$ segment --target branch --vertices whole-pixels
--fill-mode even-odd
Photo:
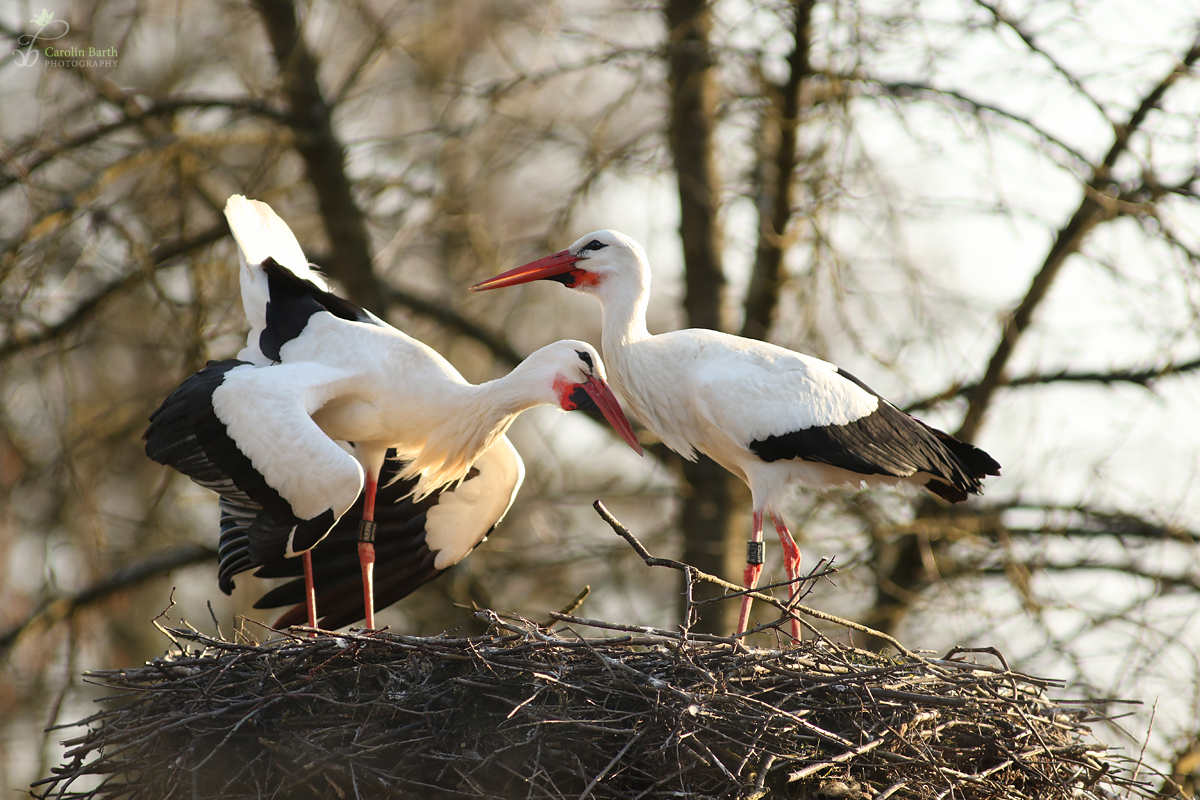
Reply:
[[[1016,503],[1003,510],[1020,509],[1037,511],[1048,514],[1074,514],[1083,517],[1082,521],[1060,525],[1046,525],[1028,528],[1005,527],[1005,531],[1011,535],[1054,535],[1070,537],[1086,537],[1111,536],[1121,539],[1141,539],[1161,541],[1173,540],[1189,545],[1200,544],[1200,531],[1194,531],[1180,526],[1157,523],[1140,516],[1124,512],[1103,511],[1081,507],[1036,506]]]
[[[1004,372],[1016,347],[1067,258],[1078,251],[1086,235],[1109,214],[1109,198],[1106,193],[1110,183],[1111,170],[1117,161],[1128,149],[1132,135],[1139,130],[1149,113],[1159,105],[1167,90],[1181,77],[1187,74],[1200,56],[1200,38],[1197,38],[1183,58],[1143,99],[1124,125],[1116,128],[1114,141],[1104,159],[1094,170],[1091,180],[1087,183],[1081,203],[1066,225],[1061,228],[1040,270],[1033,280],[1025,296],[1004,325],[1000,340],[983,376],[971,394],[962,425],[954,435],[965,441],[973,441],[997,389],[1004,384]]]
[[[51,342],[58,341],[92,318],[94,312],[109,299],[131,288],[147,278],[147,272],[138,270],[106,283],[93,294],[79,303],[69,315],[54,325],[45,326],[32,335],[10,334],[9,338],[0,344],[0,362],[20,352]],[[156,246],[150,251],[150,260],[155,269],[161,268],[181,256],[219,240],[228,234],[228,226],[223,221],[193,237],[175,239]]]
[[[48,628],[85,607],[96,603],[115,593],[138,585],[179,568],[217,559],[217,551],[213,548],[195,544],[189,544],[163,551],[141,561],[122,567],[107,578],[86,589],[48,601],[36,611],[14,627],[0,635],[0,657],[13,646],[21,635],[37,623],[42,622],[42,628]]]
[[[660,566],[688,573],[695,579],[712,584],[731,593],[730,597],[747,596],[771,605],[788,616],[799,613],[853,630],[868,636],[880,639],[892,645],[902,654],[915,660],[926,660],[906,648],[891,636],[858,623],[816,610],[797,603],[785,603],[761,592],[749,590],[699,570],[683,562],[652,556],[642,543],[597,500],[593,503],[593,507],[605,522],[632,547],[648,566]]]
[[[507,340],[502,333],[488,329],[461,315],[447,305],[423,298],[389,284],[381,284],[382,296],[389,305],[394,303],[434,320],[450,330],[469,337],[484,345],[495,358],[514,368],[524,359]]]
[[[1090,160],[1081,152],[1037,125],[1030,119],[1014,113],[995,105],[977,100],[956,90],[935,87],[922,83],[902,81],[896,82],[885,82],[849,75],[838,79],[848,81],[856,81],[865,86],[874,86],[884,91],[887,95],[902,99],[915,94],[930,94],[940,99],[953,101],[960,107],[978,116],[987,113],[1016,123],[1032,132],[1040,138],[1058,148],[1076,160],[1079,167],[1086,167]]]
[[[1163,590],[1184,589],[1200,593],[1200,577],[1187,573],[1176,575],[1167,575],[1156,569],[1147,569],[1131,564],[1115,564],[1085,559],[1074,561],[1021,561],[1016,563],[1030,574],[1041,572],[1068,572],[1085,570],[1115,572],[1149,580],[1159,585]],[[1009,576],[1010,563],[1002,566],[981,568],[978,574],[989,576]]]
[[[26,163],[20,164],[10,158],[8,175],[0,176],[0,191],[19,179],[24,179],[32,172],[62,154],[90,144],[133,125],[138,125],[155,118],[191,109],[225,108],[236,111],[245,111],[282,122],[283,116],[268,105],[252,98],[188,98],[184,97],[159,101],[147,109],[124,114],[120,119],[74,134],[49,147],[38,147],[38,136],[15,146],[13,152],[18,153],[31,148],[36,150],[36,154]]]
[[[1200,786],[1200,728],[1198,728],[1180,748],[1176,750],[1172,761],[1170,774],[1165,776],[1160,793],[1165,798],[1192,798],[1197,796],[1197,790]]]
[[[1190,360],[1160,367],[1129,367],[1106,371],[1070,371],[1065,369],[1052,373],[1033,373],[1008,380],[1006,386],[1015,387],[1063,383],[1098,383],[1104,385],[1127,383],[1149,388],[1156,381],[1165,377],[1190,373],[1200,369],[1200,357]],[[963,396],[970,396],[980,389],[978,383],[956,384],[940,393],[911,402],[903,407],[906,412],[912,414]]]
[[[987,10],[997,22],[1006,26],[1011,30],[1024,42],[1031,52],[1035,53],[1043,58],[1082,96],[1107,120],[1108,118],[1103,108],[1088,92],[1075,76],[1038,44],[1033,34],[1026,30],[997,7],[983,0],[975,0],[976,4]]]
[[[498,360],[514,367],[525,358],[508,341],[502,332],[492,330],[460,314],[448,304],[420,296],[386,281],[380,281],[378,296],[369,308],[382,312],[384,307],[398,305],[433,320],[452,332],[472,338],[484,346]],[[324,258],[313,259],[316,264],[327,264],[331,258],[327,253]]]

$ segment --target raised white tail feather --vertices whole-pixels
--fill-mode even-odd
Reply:
[[[259,267],[268,257],[296,274],[311,281],[323,289],[328,289],[327,281],[310,267],[301,247],[289,227],[266,203],[248,199],[241,195],[232,195],[227,201],[224,213],[238,247],[240,264],[239,281],[244,310],[251,328],[246,348],[239,354],[239,358],[255,363],[266,362],[258,347],[259,336],[266,325],[266,306],[269,299],[269,285],[265,274]]]
[[[310,268],[302,249],[289,227],[266,203],[248,199],[240,195],[231,195],[224,210],[226,217],[245,264],[259,265],[269,257],[299,276],[311,280],[323,289],[328,288],[324,280]]]

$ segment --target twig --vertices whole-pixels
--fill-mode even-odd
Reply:
[[[820,770],[838,763],[842,763],[876,748],[883,743],[883,739],[876,739],[866,744],[819,763],[813,764],[798,771],[788,774],[788,783],[797,781],[809,776]]]
[[[597,500],[592,505],[603,520],[619,535],[628,542],[648,566],[660,566],[682,571],[691,570],[697,579],[725,588],[739,596],[744,595],[768,603],[788,616],[792,612],[798,612],[823,621],[832,623],[882,640],[890,644],[906,657],[917,660],[926,661],[923,657],[909,650],[892,636],[852,621],[848,620],[798,604],[790,605],[756,591],[750,591],[678,561],[652,556],[642,543]]]

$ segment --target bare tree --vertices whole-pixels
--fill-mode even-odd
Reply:
[[[1147,757],[1186,791],[1193,772],[1200,685],[1181,665],[1194,664],[1198,561],[1193,486],[1199,445],[1178,420],[1195,389],[1198,251],[1194,101],[1197,19],[1167,8],[1137,19],[1154,37],[1137,57],[1102,55],[1106,20],[1070,2],[1021,7],[983,2],[879,9],[852,2],[551,4],[472,0],[345,4],[262,0],[241,4],[91,1],[58,14],[69,28],[60,46],[119,50],[116,67],[72,59],[6,57],[0,152],[0,560],[6,575],[1,623],[0,779],[13,786],[45,772],[54,747],[29,745],[29,730],[81,714],[80,670],[147,658],[163,648],[147,621],[163,608],[200,626],[227,625],[258,596],[249,578],[231,601],[211,591],[215,506],[210,495],[147,462],[139,445],[147,414],[192,370],[237,350],[244,331],[221,204],[236,191],[271,202],[346,294],[441,350],[472,379],[488,379],[555,337],[596,338],[595,309],[548,285],[472,298],[463,287],[599,227],[636,226],[657,259],[651,324],[720,327],[835,359],[906,408],[995,451],[1007,470],[982,499],[952,509],[884,491],[799,495],[793,509],[807,557],[836,556],[844,571],[811,602],[860,619],[916,648],[957,638],[1003,645],[1023,668],[1067,671],[1075,692],[1149,700],[1174,676],[1173,708],[1161,708]],[[669,626],[678,612],[673,585],[649,578],[589,510],[600,496],[655,547],[717,575],[738,575],[749,521],[746,487],[710,461],[686,463],[659,446],[643,464],[606,450],[588,423],[543,416],[514,430],[530,472],[517,506],[489,544],[389,619],[416,632],[474,623],[452,603],[497,605],[541,617],[590,582],[597,611]],[[1088,416],[1087,436],[1054,438],[1038,421]],[[37,28],[22,16],[0,18],[15,51]],[[1150,712],[1110,734],[1115,743],[1139,738]],[[724,604],[712,605],[700,624],[725,632]],[[1018,239],[1026,246],[999,265],[990,254]],[[1081,271],[1109,294],[1083,297]],[[1139,480],[1111,455],[1133,451]],[[1160,436],[1163,447],[1130,448],[1142,435]],[[649,194],[652,220],[628,209]],[[1117,307],[1123,329],[1101,330]]]

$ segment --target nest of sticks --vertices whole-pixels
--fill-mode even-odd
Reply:
[[[111,691],[102,711],[81,722],[87,733],[67,742],[66,762],[33,788],[35,797],[107,799],[376,798],[739,798],[1102,798],[1151,795],[1128,778],[1122,762],[1091,737],[1089,708],[1048,698],[1056,683],[1010,670],[994,650],[996,664],[967,662],[959,650],[935,659],[904,650],[894,657],[869,653],[818,635],[786,649],[754,649],[736,639],[615,624],[555,613],[559,629],[483,611],[492,631],[481,637],[410,637],[386,632],[306,635],[301,628],[262,643],[214,639],[193,631],[171,630],[178,647],[142,667],[88,673]]]

